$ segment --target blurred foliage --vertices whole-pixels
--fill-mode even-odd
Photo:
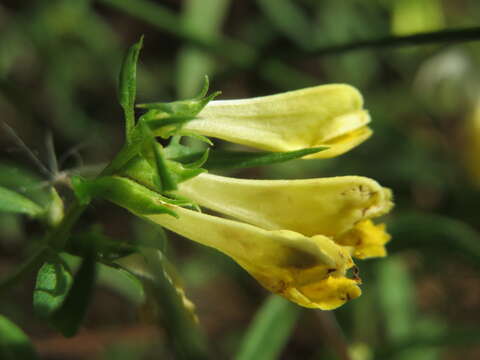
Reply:
[[[19,268],[10,284],[23,275],[30,279],[0,296],[0,332],[1,358],[33,359],[32,346],[20,328],[29,335],[42,359],[149,359],[174,357],[165,339],[183,333],[178,341],[191,344],[204,352],[204,335],[185,332],[185,323],[194,319],[176,307],[185,294],[175,291],[176,271],[183,277],[187,297],[192,300],[213,358],[266,359],[477,359],[480,355],[480,280],[480,231],[478,179],[470,176],[480,169],[478,154],[472,154],[472,141],[480,142],[480,133],[469,125],[480,95],[480,46],[478,42],[452,43],[427,40],[418,46],[367,46],[351,51],[321,53],[323,48],[386,38],[395,35],[409,35],[478,25],[480,4],[473,0],[277,1],[173,0],[44,0],[22,1],[4,0],[0,5],[0,112],[4,121],[23,139],[24,146],[3,126],[0,135],[0,267],[2,276]],[[330,326],[312,310],[301,311],[280,298],[266,298],[264,292],[236,265],[222,255],[173,237],[170,241],[111,205],[98,201],[77,224],[68,253],[42,266],[34,289],[39,254],[43,254],[41,226],[30,218],[37,217],[48,227],[71,195],[66,188],[70,175],[94,173],[122,146],[122,110],[117,101],[117,75],[121,67],[122,51],[145,34],[145,47],[136,76],[138,102],[171,101],[196,95],[207,73],[214,88],[223,90],[222,98],[252,97],[328,82],[350,83],[361,88],[375,134],[366,144],[339,158],[275,164],[263,168],[227,169],[239,177],[300,178],[357,174],[373,178],[394,191],[397,208],[387,219],[392,235],[389,258],[362,263],[363,296],[335,312],[340,327]],[[150,276],[145,266],[145,286],[114,260],[130,254],[139,243],[152,249],[148,257],[155,277]],[[32,314],[32,295],[37,315],[44,315],[65,335],[73,334],[85,316],[84,328],[73,338],[66,340]],[[63,301],[60,308],[45,308],[44,297],[64,297],[67,288],[83,295]],[[173,314],[136,313],[139,304],[145,303],[178,310]],[[225,152],[239,149],[216,140],[215,147]],[[94,249],[99,258],[79,257]],[[164,256],[178,268],[170,271]],[[154,330],[154,317],[162,330]]]

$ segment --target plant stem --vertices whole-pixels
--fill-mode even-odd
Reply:
[[[351,42],[344,44],[322,47],[307,53],[310,55],[333,55],[351,51],[374,48],[408,46],[450,42],[451,43],[473,41],[480,41],[480,27],[471,27],[473,28],[457,29],[453,29],[416,34],[404,36],[388,36],[376,39],[371,39]]]

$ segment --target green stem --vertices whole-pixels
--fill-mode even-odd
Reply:
[[[134,109],[133,108],[124,110],[125,122],[125,137],[127,144],[131,144],[131,136],[133,129],[134,131],[135,123],[135,118]]]
[[[351,42],[344,44],[322,47],[307,53],[309,55],[314,55],[318,56],[322,55],[334,55],[346,52],[373,48],[411,46],[439,43],[452,43],[474,41],[480,41],[480,27],[471,27],[473,28],[457,29],[453,29],[430,32],[404,36],[388,36],[376,39],[371,39]]]

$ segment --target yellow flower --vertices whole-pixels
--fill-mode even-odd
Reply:
[[[310,237],[288,230],[267,230],[248,224],[205,214],[172,205],[172,209],[179,215],[178,219],[168,215],[150,215],[146,218],[166,228],[201,244],[215,248],[231,257],[263,285],[267,289],[284,297],[302,306],[327,310],[333,309],[361,295],[358,280],[350,279],[345,276],[348,269],[354,265],[348,251],[324,235],[317,235]]]
[[[340,245],[352,247],[352,255],[360,259],[363,259],[375,257],[383,257],[387,255],[385,245],[390,239],[390,234],[386,233],[384,224],[375,225],[371,220],[365,220],[355,225],[355,227],[335,240]]]
[[[365,232],[371,233],[373,229],[365,225],[367,219],[378,217],[388,212],[393,206],[390,190],[382,187],[372,179],[356,176],[349,176],[300,180],[257,180],[237,179],[209,174],[202,174],[179,185],[179,193],[200,205],[265,229],[274,230],[288,229],[307,236],[322,235],[331,237],[336,243],[338,238],[342,238],[341,244],[355,247],[353,255],[361,258],[385,255],[384,242],[376,241],[377,247],[371,246],[372,236],[363,236]],[[347,240],[348,236],[358,240],[361,234],[362,241]]]
[[[270,96],[239,100],[228,100],[212,101],[198,114],[196,119],[185,124],[183,128],[204,135],[214,137],[268,151],[290,151],[327,145],[328,149],[306,157],[313,158],[327,158],[336,156],[344,153],[366,140],[372,133],[367,125],[370,120],[368,112],[363,109],[363,99],[360,93],[354,88],[348,85],[340,84],[330,84],[303,89]]]

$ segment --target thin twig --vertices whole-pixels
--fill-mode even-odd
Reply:
[[[57,174],[59,171],[59,167],[55,151],[55,148],[52,131],[48,131],[46,137],[46,145],[48,160],[50,170],[53,174]]]
[[[39,169],[45,176],[51,177],[52,173],[39,159],[23,141],[17,134],[13,128],[11,128],[6,122],[0,122],[2,126],[5,130],[12,138],[16,143],[27,155],[30,159]]]
[[[351,51],[373,48],[390,47],[412,46],[447,42],[452,43],[474,41],[480,41],[480,27],[471,27],[473,28],[453,29],[430,32],[404,36],[388,36],[380,38],[356,41],[344,44],[323,47],[309,52],[309,55],[333,55]]]

